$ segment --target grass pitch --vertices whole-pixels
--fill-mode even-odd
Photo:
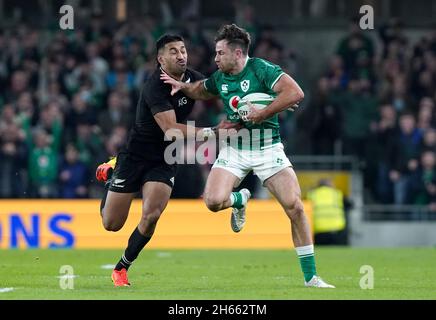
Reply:
[[[436,299],[436,248],[380,249],[346,248],[318,248],[316,250],[317,272],[328,282],[334,284],[338,288],[328,290],[305,288],[295,250],[144,250],[129,271],[130,287],[114,288],[110,278],[112,264],[116,263],[123,250],[0,250],[0,300],[15,299],[161,299],[169,300],[202,299],[208,300],[229,299],[234,300],[287,299]],[[370,265],[374,271],[374,288],[363,290],[359,284],[364,275],[359,272],[364,265]],[[61,289],[60,283],[67,283],[60,272],[62,265],[72,266],[74,271],[74,289],[68,290]]]

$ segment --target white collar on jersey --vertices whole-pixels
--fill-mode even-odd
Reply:
[[[249,58],[248,54],[247,56],[244,64],[243,70],[245,68],[248,62]]]

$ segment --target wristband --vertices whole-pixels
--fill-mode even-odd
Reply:
[[[203,137],[208,137],[206,138],[213,136],[215,136],[215,133],[217,129],[216,127],[206,127],[208,128],[203,128],[202,131]]]

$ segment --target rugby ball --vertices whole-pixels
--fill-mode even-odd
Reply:
[[[248,106],[247,101],[249,101],[254,107],[255,108],[259,110],[263,109],[273,102],[275,98],[275,97],[265,93],[252,93],[243,97],[238,103],[238,105],[237,110],[239,115],[243,121],[248,121],[247,117],[250,111],[250,107]]]

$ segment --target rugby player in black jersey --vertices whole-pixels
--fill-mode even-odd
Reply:
[[[216,129],[229,129],[236,126],[223,121],[215,128],[190,128],[184,123],[194,106],[195,100],[189,98],[181,91],[171,96],[171,85],[165,83],[159,78],[162,72],[180,81],[187,82],[194,82],[204,78],[202,74],[191,69],[187,68],[187,52],[183,38],[177,35],[164,35],[157,41],[156,46],[158,66],[152,76],[144,83],[137,106],[135,122],[131,130],[126,147],[113,159],[99,166],[96,173],[97,180],[106,182],[106,191],[101,204],[101,214],[103,224],[106,230],[115,232],[122,228],[128,216],[131,203],[137,192],[142,192],[142,217],[137,227],[129,238],[127,248],[112,272],[112,279],[115,286],[129,286],[127,270],[143,248],[150,240],[154,232],[156,225],[170,198],[177,169],[177,164],[168,164],[164,158],[165,148],[173,142],[164,140],[164,133],[172,129],[180,130],[185,138],[190,131],[203,137],[213,136]]]

